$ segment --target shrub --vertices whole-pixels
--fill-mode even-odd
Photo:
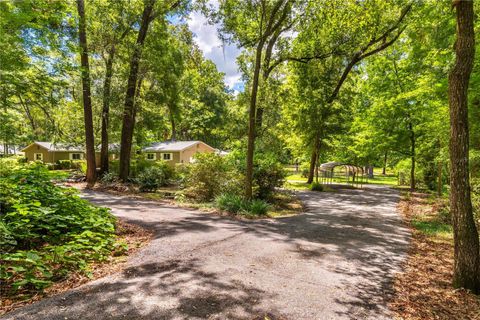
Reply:
[[[314,181],[311,185],[310,189],[313,191],[324,191],[324,187],[321,183],[315,182]]]
[[[73,164],[71,160],[57,160],[55,165],[54,168],[57,169],[61,170],[72,169]]]
[[[75,169],[80,171],[81,173],[86,174],[87,170],[87,165],[86,160],[72,160],[72,169]]]
[[[237,213],[241,211],[244,207],[244,199],[240,196],[234,194],[230,194],[226,193],[222,194],[216,198],[216,204],[219,209],[227,211],[233,213]]]
[[[119,181],[118,175],[116,173],[110,172],[106,172],[108,173],[104,173],[100,180],[101,180],[102,183],[107,184],[115,183]]]
[[[231,213],[240,214],[248,216],[262,216],[267,214],[270,207],[268,203],[260,199],[247,200],[238,195],[226,193],[221,195],[216,198],[216,204],[219,209],[227,211]]]
[[[270,205],[266,202],[260,199],[255,199],[250,201],[249,200],[246,212],[249,214],[256,216],[261,216],[266,215],[269,209],[270,209]]]
[[[115,240],[114,227],[115,218],[106,209],[93,206],[89,202],[78,197],[76,190],[55,186],[49,179],[49,173],[44,165],[32,164],[13,171],[8,175],[0,177],[0,229],[2,234],[0,240],[0,280],[6,288],[16,289],[20,288],[35,289],[42,289],[50,284],[53,279],[63,276],[71,270],[77,269],[85,270],[90,261],[106,259],[114,247]]]
[[[155,163],[155,165],[145,168],[144,171],[140,172],[135,180],[139,187],[141,192],[155,191],[160,187],[165,186],[169,184],[174,175],[174,169],[166,163],[164,161]]]
[[[300,166],[301,176],[304,178],[308,178],[309,173],[310,163],[308,162],[303,162]]]
[[[269,199],[274,191],[276,187],[282,186],[286,175],[283,165],[274,158],[275,157],[270,156],[262,159],[257,159],[255,165],[253,177],[254,177],[255,191],[256,196],[261,199]]]
[[[228,185],[229,173],[229,169],[225,159],[213,153],[200,153],[195,156],[195,162],[187,165],[185,169],[183,183],[185,187],[185,195],[198,201],[210,201],[223,192],[224,192]]]
[[[11,157],[7,157],[5,158],[0,158],[0,177],[5,176],[9,174],[14,170],[20,167],[20,163],[18,159],[19,158]]]

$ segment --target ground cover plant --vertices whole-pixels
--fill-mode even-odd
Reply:
[[[123,252],[126,248],[115,240],[115,219],[107,209],[96,207],[79,197],[76,190],[58,186],[51,182],[49,172],[44,165],[36,164],[23,165],[2,171],[0,178],[0,278],[3,294],[22,290],[28,292],[38,291],[67,276],[69,272],[79,270],[88,273],[90,262],[106,260],[114,251]]]

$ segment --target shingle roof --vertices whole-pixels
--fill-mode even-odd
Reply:
[[[41,146],[45,148],[49,151],[65,151],[80,152],[84,152],[84,148],[83,146],[75,145],[67,143],[55,143],[45,142],[35,141],[34,143]]]
[[[163,142],[159,142],[153,143],[151,145],[144,148],[143,151],[155,151],[153,152],[162,151],[181,151],[200,142],[201,141],[167,141]]]

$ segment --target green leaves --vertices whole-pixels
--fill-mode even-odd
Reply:
[[[0,194],[4,208],[0,215],[0,280],[5,282],[7,287],[13,290],[24,289],[31,289],[40,290],[50,285],[53,280],[64,275],[72,270],[85,270],[91,261],[98,261],[107,259],[111,251],[115,249],[114,218],[107,209],[95,207],[79,197],[73,190],[56,186],[50,181],[48,173],[44,166],[34,164],[14,169],[0,177],[0,185],[5,184],[10,186],[8,191],[11,196],[4,198],[0,190]]]

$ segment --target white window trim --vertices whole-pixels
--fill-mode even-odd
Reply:
[[[43,155],[43,153],[34,153],[34,161],[42,161],[44,160]],[[37,159],[37,155],[40,155],[40,159]]]
[[[172,161],[173,159],[173,153],[161,153],[161,159],[165,161]],[[165,159],[164,156],[166,155],[168,154],[170,155],[170,159]]]
[[[72,160],[83,160],[84,156],[83,158],[83,153],[79,152],[72,152],[74,153],[69,153],[69,159]],[[73,156],[75,154],[80,154],[80,159],[74,159]]]
[[[155,161],[156,159],[156,155],[157,157],[156,153],[146,153],[146,160],[151,161]],[[153,159],[149,159],[149,155],[150,155],[153,154]]]

